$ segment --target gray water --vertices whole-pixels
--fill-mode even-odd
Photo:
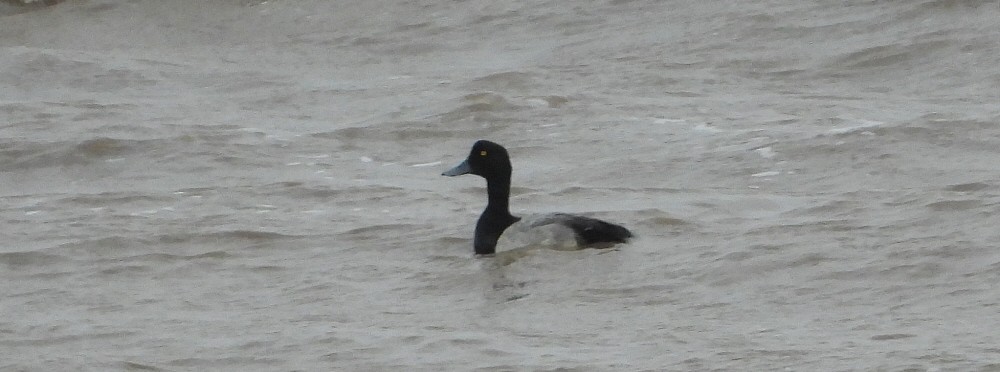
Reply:
[[[578,1],[323,1],[69,0],[53,6],[0,4],[0,358],[0,371],[108,370],[501,371],[775,370],[1000,371],[1000,217],[1000,2],[971,0],[710,2],[626,0]],[[471,237],[476,217],[486,202],[483,179],[440,177],[481,137],[507,145],[514,160],[513,213],[579,212],[625,224],[640,238],[609,250],[514,249],[487,259],[472,256]]]

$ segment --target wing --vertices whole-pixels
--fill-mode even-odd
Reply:
[[[565,249],[575,249],[591,247],[609,247],[616,243],[623,243],[633,236],[631,232],[624,227],[598,219],[582,216],[563,213],[553,213],[541,215],[527,216],[504,232],[502,238],[517,246],[534,245],[545,245]]]
[[[633,235],[629,230],[622,226],[594,218],[576,215],[566,214],[558,214],[555,218],[558,222],[557,223],[567,226],[575,232],[576,238],[578,243],[581,247],[608,246],[618,243],[626,243]]]

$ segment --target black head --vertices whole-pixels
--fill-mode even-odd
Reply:
[[[467,158],[458,165],[441,174],[447,176],[456,176],[466,174],[474,174],[485,178],[487,182],[488,205],[478,220],[475,233],[474,247],[476,254],[494,254],[498,238],[508,227],[520,219],[510,214],[508,206],[509,192],[512,169],[507,150],[499,144],[484,140],[479,140],[473,146]]]
[[[511,174],[511,164],[507,150],[502,146],[496,143],[485,140],[479,140],[473,146],[466,160],[448,171],[441,173],[445,176],[456,176],[466,174],[473,174],[478,175],[487,179],[500,179],[504,178],[509,179]]]

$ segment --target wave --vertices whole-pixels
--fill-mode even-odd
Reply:
[[[58,140],[47,142],[8,140],[0,143],[0,171],[33,170],[54,167],[79,167],[128,160],[124,163],[147,167],[149,162],[157,162],[161,169],[183,171],[201,170],[210,164],[225,166],[264,166],[266,148],[241,143],[253,140],[254,135],[241,130],[215,129],[208,133],[191,133],[178,136],[144,139],[97,137],[80,140]]]
[[[18,14],[27,12],[58,4],[65,0],[4,0],[0,2],[0,17]]]
[[[0,263],[10,268],[14,269],[37,266],[45,266],[72,261],[67,257],[62,255],[39,252],[14,252],[0,253]]]
[[[298,236],[266,231],[246,230],[225,230],[212,232],[184,233],[180,232],[141,237],[113,236],[80,240],[75,242],[64,243],[54,247],[46,249],[44,254],[59,257],[88,260],[152,259],[159,260],[198,259],[224,259],[230,257],[229,251],[270,245],[276,242],[302,238]],[[155,252],[150,252],[150,247],[157,247]]]
[[[27,142],[21,141],[0,143],[0,157],[3,161],[0,166],[4,170],[34,169],[48,167],[58,167],[84,165],[104,161],[110,158],[125,156],[139,151],[142,147],[144,141],[128,140],[105,138],[95,138],[77,142]]]

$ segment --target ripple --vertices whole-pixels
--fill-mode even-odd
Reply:
[[[945,188],[946,191],[963,192],[970,192],[983,190],[992,187],[989,184],[980,182],[973,182],[971,183],[967,183],[950,185]]]
[[[926,206],[932,210],[941,212],[948,211],[964,211],[982,206],[982,202],[978,200],[947,200],[927,204]]]
[[[873,336],[869,339],[877,341],[894,340],[916,337],[916,335],[912,334],[907,334],[898,333],[894,334],[882,334]]]
[[[121,367],[127,371],[165,371],[165,369],[146,364],[135,362],[125,361],[121,363]]]
[[[533,74],[529,73],[514,71],[508,71],[487,75],[476,79],[471,82],[474,84],[496,90],[509,89],[525,89],[536,85],[535,79]]]
[[[19,268],[33,266],[45,266],[70,261],[67,257],[60,255],[37,252],[10,252],[8,253],[0,253],[0,263],[14,269]]]
[[[213,251],[200,254],[188,255],[158,253],[142,254],[114,260],[116,261],[140,261],[163,262],[187,261],[200,260],[215,260],[233,257],[234,256],[223,251]],[[111,274],[115,274],[123,272],[144,271],[147,269],[140,266],[123,266],[121,267],[103,270],[102,273]]]

